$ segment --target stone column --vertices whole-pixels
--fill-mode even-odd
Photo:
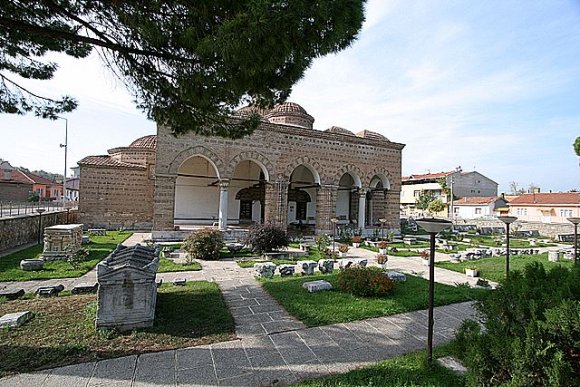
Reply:
[[[384,218],[388,220],[386,225],[387,229],[400,229],[400,190],[387,190],[385,194],[385,207]]]
[[[227,230],[228,210],[228,196],[229,180],[221,180],[219,184],[220,190],[219,212],[219,216],[218,220],[219,230]]]
[[[365,229],[366,223],[365,225],[366,213],[366,196],[367,190],[365,189],[360,189],[358,193],[359,195],[358,216],[358,220],[357,227],[363,230]]]
[[[316,223],[315,230],[317,234],[332,234],[333,225],[330,221],[330,219],[336,216],[336,205],[338,186],[334,185],[322,185],[317,189],[316,204]]]
[[[175,191],[176,175],[157,175],[155,181],[154,201],[153,218],[153,231],[174,231],[174,219]]]
[[[288,221],[288,181],[285,177],[280,175],[275,181],[267,184],[265,195],[265,223],[272,223],[286,230]]]
[[[372,220],[375,224],[380,219],[385,217],[385,190],[373,190],[372,193],[372,212],[373,210]]]

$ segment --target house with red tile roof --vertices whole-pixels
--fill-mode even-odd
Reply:
[[[12,179],[22,183],[32,184],[32,191],[38,192],[40,199],[44,201],[59,200],[62,195],[62,184],[57,183],[50,180],[27,171],[16,168],[12,169]]]
[[[569,224],[567,218],[574,217],[580,217],[580,193],[576,192],[568,192],[566,193],[529,193],[520,195],[508,203],[509,211],[509,215],[518,217],[518,220],[522,221],[548,223],[562,223]]]
[[[9,162],[4,160],[0,160],[0,201],[9,202],[25,202],[31,194],[33,185],[31,181],[22,181],[13,177],[15,169],[11,166]]]
[[[499,208],[505,207],[507,202],[504,198],[495,196],[491,197],[466,197],[453,201],[453,206],[454,218],[467,219],[472,219],[492,217],[496,215],[495,210]]]

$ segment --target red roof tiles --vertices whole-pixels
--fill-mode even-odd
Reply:
[[[499,197],[464,197],[453,202],[454,205],[486,205],[491,203],[499,199]]]
[[[102,166],[104,167],[121,168],[146,169],[146,167],[144,166],[133,164],[128,163],[115,160],[109,156],[87,156],[78,162],[79,165]]]
[[[510,205],[580,205],[580,193],[576,192],[570,192],[568,193],[543,193],[527,194],[523,194],[510,201]]]

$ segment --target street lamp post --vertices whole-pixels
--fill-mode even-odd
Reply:
[[[42,228],[42,213],[45,212],[45,209],[41,208],[39,208],[35,211],[39,214],[38,233],[38,243],[40,246],[41,242],[41,238],[42,232],[41,234]]]
[[[335,247],[336,229],[336,225],[338,221],[338,219],[336,218],[331,218],[330,221],[332,223],[333,227],[333,238],[332,242],[333,248],[333,257],[335,252]]]
[[[574,241],[574,265],[576,266],[578,263],[577,257],[578,255],[578,239],[577,241],[578,236],[577,229],[578,229],[578,225],[580,222],[580,217],[572,217],[567,219],[569,221],[574,224],[574,238],[573,243]]]
[[[380,218],[379,221],[381,224],[381,239],[384,240],[384,225],[387,221],[388,220],[384,218]]]
[[[497,218],[506,225],[506,278],[510,277],[509,276],[509,268],[510,246],[510,224],[516,221],[518,217],[510,216],[501,216]]]
[[[58,119],[61,119],[65,121],[65,143],[60,145],[61,148],[64,148],[64,155],[65,153],[64,160],[64,164],[63,185],[63,208],[66,204],[66,184],[67,178],[66,180],[67,168],[67,161],[68,139],[68,119],[63,117],[57,116]]]
[[[436,234],[451,226],[452,222],[444,219],[428,218],[424,218],[422,219],[417,219],[416,223],[430,234],[430,253],[429,276],[428,314],[427,359],[429,366],[431,366],[432,362],[433,334],[434,321],[433,317],[434,301],[434,271],[435,249],[435,238]]]

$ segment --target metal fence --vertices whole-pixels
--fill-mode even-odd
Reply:
[[[38,209],[44,210],[43,212],[57,211],[61,211],[67,208],[71,208],[69,206],[63,207],[62,203],[54,202],[6,202],[0,201],[0,218],[4,218],[17,216],[29,214],[38,213]]]

